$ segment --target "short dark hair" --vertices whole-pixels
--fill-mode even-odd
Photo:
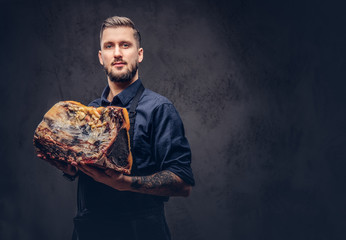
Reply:
[[[138,48],[142,47],[141,46],[141,37],[140,33],[136,28],[132,20],[126,17],[114,16],[106,19],[102,24],[100,32],[100,41],[102,40],[103,32],[106,28],[109,28],[114,27],[112,28],[121,27],[129,27],[133,29],[134,31],[134,37],[137,43]]]

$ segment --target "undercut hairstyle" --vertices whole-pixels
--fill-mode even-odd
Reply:
[[[132,20],[126,17],[114,16],[106,19],[102,24],[100,32],[100,42],[102,41],[103,31],[107,28],[127,27],[129,27],[133,29],[134,31],[134,37],[137,43],[138,48],[142,47],[141,46],[141,37],[140,33],[136,28]]]

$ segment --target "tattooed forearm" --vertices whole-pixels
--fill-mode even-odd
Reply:
[[[163,171],[157,173],[150,176],[136,176],[132,178],[131,186],[134,190],[138,190],[140,192],[152,194],[168,196],[173,195],[184,195],[182,196],[188,195],[186,185],[182,180],[170,171]]]
[[[150,189],[167,186],[178,182],[176,176],[172,173],[168,171],[163,171],[150,176],[139,176],[133,177],[131,186],[136,189],[143,188]]]

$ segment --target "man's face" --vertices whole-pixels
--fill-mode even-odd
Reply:
[[[126,82],[134,80],[133,78],[137,76],[137,71],[138,65],[143,59],[143,49],[137,47],[137,43],[134,37],[134,30],[129,27],[118,27],[116,28],[107,28],[103,31],[103,35],[101,41],[101,49],[98,54],[101,65],[103,65],[107,75],[110,80],[114,82]]]

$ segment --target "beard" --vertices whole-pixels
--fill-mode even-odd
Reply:
[[[138,62],[137,62],[129,68],[126,72],[121,74],[117,74],[112,71],[112,69],[109,70],[105,67],[104,69],[106,73],[106,74],[112,82],[122,83],[129,82],[131,81],[136,74],[136,73],[138,69]]]

